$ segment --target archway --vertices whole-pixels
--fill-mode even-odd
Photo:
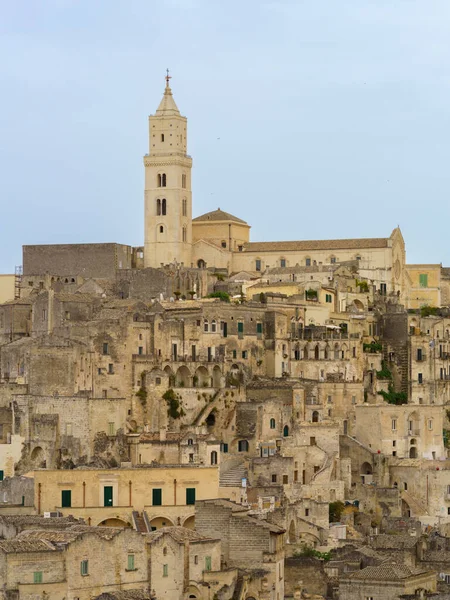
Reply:
[[[172,369],[169,365],[167,365],[164,367],[164,371],[169,380],[169,387],[174,386],[175,386],[175,377],[174,373]]]
[[[334,346],[334,358],[335,360],[339,360],[340,358],[340,352],[339,345],[337,342]]]
[[[315,423],[319,422],[319,415],[318,411],[313,411],[312,416],[312,422]]]
[[[173,522],[169,519],[165,517],[154,517],[154,518],[150,520],[150,525],[152,530],[155,530],[164,527],[170,527],[174,525]]]
[[[328,344],[327,344],[324,349],[324,356],[325,360],[328,360],[330,355],[330,349]]]
[[[216,364],[213,369],[213,387],[216,388],[221,388],[222,386],[222,373],[220,367]]]
[[[364,310],[364,305],[360,300],[356,299],[355,299],[353,303],[354,308],[359,312],[363,312]]]
[[[364,462],[361,467],[361,473],[364,474],[372,474],[373,472],[372,466],[370,463],[366,462]]]
[[[283,435],[284,437],[288,437],[289,435],[289,426],[287,425],[285,425],[283,429]]]
[[[41,467],[45,468],[46,466],[46,461],[44,457],[44,452],[42,448],[43,447],[38,446],[33,449],[33,450],[30,457],[36,467]]]
[[[185,365],[181,365],[183,366],[180,366],[176,373],[176,387],[191,387],[191,375],[189,370]]]
[[[205,422],[208,428],[209,427],[213,427],[215,424],[216,420],[214,412],[215,411],[211,411],[207,417],[206,416]]]
[[[192,516],[187,517],[183,523],[183,527],[190,529],[194,529],[195,527],[195,515],[190,515]]]
[[[109,518],[105,519],[98,524],[99,527],[104,527],[125,528],[132,528],[131,524],[120,518],[117,517],[113,518]]]
[[[315,360],[319,360],[319,354],[320,350],[319,349],[319,345],[316,345],[314,349],[314,358]]]
[[[200,269],[205,269],[206,267],[206,263],[203,259],[199,259],[197,262],[197,267]]]
[[[196,369],[194,378],[195,376],[196,387],[210,387],[210,378],[209,374],[207,370],[204,366],[201,366]]]
[[[409,457],[412,458],[417,458],[417,448],[414,446],[412,446],[409,451]]]

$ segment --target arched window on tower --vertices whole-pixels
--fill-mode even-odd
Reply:
[[[183,198],[182,203],[182,216],[187,216],[187,199],[185,198]]]
[[[162,207],[162,215],[166,215],[167,214],[166,209],[166,199],[162,199],[161,205]]]
[[[183,242],[187,242],[187,230],[186,226],[183,226],[182,231],[182,240]]]
[[[161,224],[159,227],[159,231],[160,233],[164,233],[164,228]]]
[[[182,188],[185,189],[186,189],[186,174],[183,173],[182,176]]]
[[[166,187],[166,180],[167,182],[166,174],[164,173],[160,174],[158,174],[158,187]]]
[[[156,212],[157,216],[160,216],[161,214],[161,200],[158,198],[156,201]]]

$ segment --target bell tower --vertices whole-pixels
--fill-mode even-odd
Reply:
[[[144,262],[145,267],[159,267],[176,262],[187,267],[191,267],[192,253],[192,206],[191,179],[192,159],[187,154],[187,119],[181,115],[172,95],[169,72],[167,71],[164,94],[155,114],[149,117],[149,153],[144,156],[145,176],[145,239]]]

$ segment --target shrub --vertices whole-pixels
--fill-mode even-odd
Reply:
[[[179,398],[171,387],[162,396],[166,402],[168,406],[167,412],[170,417],[177,420],[181,416],[185,414],[182,408],[180,408],[180,403]]]
[[[339,522],[343,511],[345,506],[343,502],[339,501],[335,501],[337,502],[331,502],[329,505],[329,521],[332,522]]]
[[[210,298],[219,298],[221,301],[230,303],[230,296],[227,292],[221,291],[211,292],[207,297]]]

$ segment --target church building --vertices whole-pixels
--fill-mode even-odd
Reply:
[[[260,273],[272,268],[306,267],[312,270],[323,269],[327,266],[357,260],[359,274],[372,282],[381,293],[403,293],[406,284],[405,247],[403,237],[399,228],[394,229],[390,236],[382,238],[260,242],[250,242],[250,225],[243,220],[219,208],[193,219],[191,181],[192,158],[187,154],[187,119],[181,115],[173,97],[167,76],[164,94],[155,114],[149,117],[149,153],[144,156],[145,176],[145,239],[144,266],[156,268],[171,264],[178,264],[187,267],[226,269],[230,273],[245,271]]]

